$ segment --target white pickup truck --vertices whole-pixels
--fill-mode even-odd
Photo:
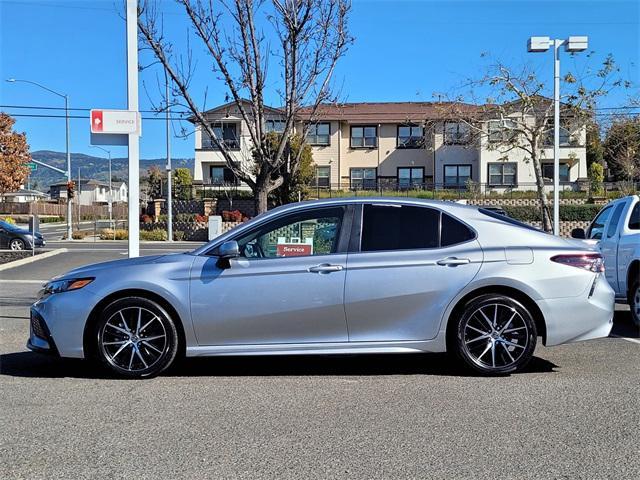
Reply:
[[[616,302],[629,304],[633,321],[640,327],[640,195],[631,195],[611,202],[602,209],[589,226],[586,232],[582,229],[574,229],[571,237],[597,241],[597,245],[605,260],[605,273],[610,286],[616,291]]]

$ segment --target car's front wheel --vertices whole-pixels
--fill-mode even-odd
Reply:
[[[488,294],[477,297],[466,304],[456,326],[455,337],[451,339],[450,346],[458,358],[467,366],[479,373],[490,375],[513,373],[523,368],[531,359],[536,346],[537,336],[536,326],[531,314],[520,302],[508,296]]]
[[[26,245],[24,241],[18,238],[15,238],[10,241],[9,246],[11,250],[17,251],[24,250],[26,249]]]
[[[160,305],[146,298],[130,297],[117,300],[107,306],[101,313],[95,329],[96,353],[102,364],[112,372],[120,376],[132,378],[151,377],[157,375],[167,368],[175,359],[178,349],[178,335],[173,319]]]

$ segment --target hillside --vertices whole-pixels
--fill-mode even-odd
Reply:
[[[78,167],[80,167],[80,174],[82,178],[89,178],[106,181],[108,180],[108,162],[106,158],[78,153],[71,154],[72,175],[74,179],[78,177]],[[65,176],[45,167],[38,165],[37,170],[31,175],[31,187],[46,192],[51,184],[65,180]],[[66,169],[66,154],[61,152],[42,150],[31,152],[33,158],[58,168]],[[112,174],[114,179],[127,181],[128,176],[128,158],[112,158]],[[156,166],[164,170],[166,161],[163,157],[156,159],[140,159],[140,175],[145,176],[149,167]],[[173,168],[188,168],[193,172],[194,158],[180,158],[171,160]]]

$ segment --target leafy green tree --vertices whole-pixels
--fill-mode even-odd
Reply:
[[[175,188],[175,196],[180,199],[185,200],[191,199],[191,189],[193,181],[190,169],[186,168],[176,168],[173,172],[173,177]]]
[[[604,178],[604,168],[601,163],[593,162],[589,167],[589,174],[591,195],[599,196],[603,194],[604,190],[603,186]]]
[[[586,153],[587,167],[589,168],[594,163],[603,164],[604,154],[604,148],[602,144],[599,125],[594,122],[589,122],[586,127]]]
[[[640,178],[640,118],[621,116],[612,122],[607,132],[604,144],[604,158],[612,174],[616,180],[632,181]]]
[[[162,186],[163,176],[160,168],[154,165],[148,169],[148,180],[147,178],[148,186],[148,194],[151,199],[158,199],[162,197]]]
[[[294,133],[286,144],[283,154],[300,159],[295,169],[289,164],[286,161],[275,174],[283,179],[282,184],[278,189],[272,191],[271,197],[273,202],[277,205],[283,205],[289,203],[298,201],[299,198],[303,200],[308,198],[310,191],[310,186],[315,175],[315,165],[313,161],[312,151],[311,146],[302,141],[302,136]],[[280,135],[273,132],[267,134],[267,144],[269,150],[273,149],[273,154],[276,153],[280,139]]]

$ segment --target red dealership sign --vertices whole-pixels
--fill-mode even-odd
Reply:
[[[277,244],[276,253],[278,257],[307,256],[313,254],[313,247],[311,244],[295,243],[289,243],[287,244]]]

